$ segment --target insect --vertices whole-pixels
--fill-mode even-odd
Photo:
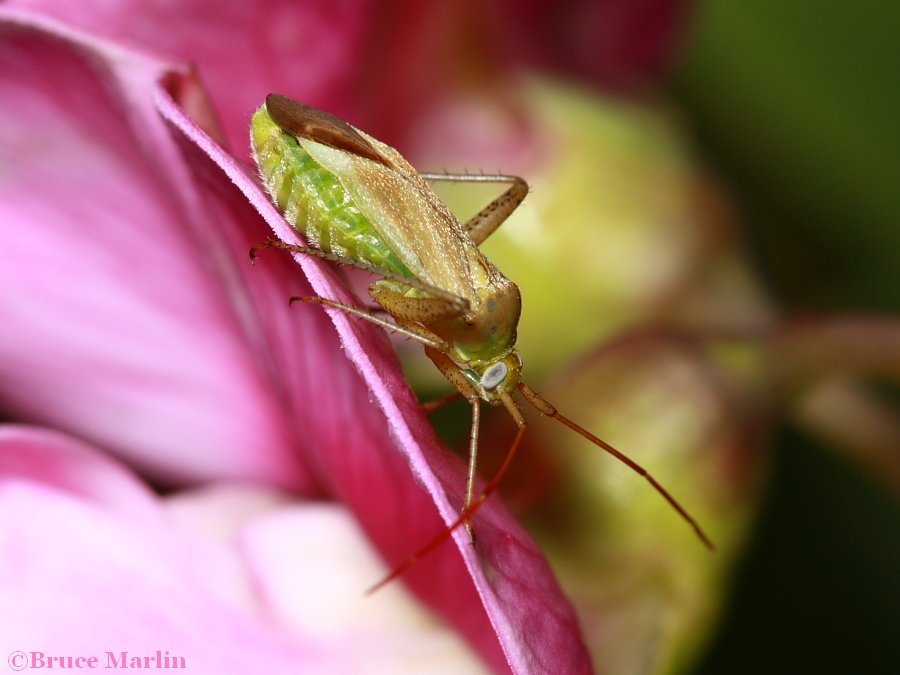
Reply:
[[[714,547],[697,522],[665,488],[636,462],[560,413],[522,380],[522,361],[515,347],[521,304],[520,290],[489,261],[479,248],[527,196],[528,185],[517,176],[418,173],[396,150],[359,130],[338,117],[273,93],[252,117],[251,130],[252,153],[268,192],[289,223],[305,237],[308,247],[271,240],[253,247],[251,258],[262,248],[271,247],[314,256],[373,273],[381,277],[368,287],[372,299],[393,321],[386,320],[376,313],[320,297],[291,298],[334,308],[415,340],[458,393],[472,406],[466,498],[459,520],[380,583],[393,579],[447,538],[461,524],[471,529],[471,516],[496,489],[511,462],[527,426],[513,395],[517,390],[526,402],[578,433],[637,472],[676,510],[708,548]],[[504,407],[517,426],[517,433],[497,474],[477,496],[475,490],[481,402]],[[509,184],[505,192],[462,225],[432,190],[427,181],[465,181]]]

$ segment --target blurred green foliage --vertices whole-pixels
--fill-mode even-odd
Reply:
[[[752,219],[754,242],[779,297],[799,309],[857,310],[862,309],[896,310],[900,305],[900,86],[900,44],[897,39],[900,4],[880,1],[786,0],[775,3],[758,3],[735,0],[708,0],[698,4],[677,86],[696,123],[697,130],[733,183],[733,189]]]
[[[706,151],[738,201],[747,220],[747,230],[765,278],[782,307],[791,312],[896,312],[900,304],[900,91],[899,4],[879,1],[796,0],[768,3],[710,0],[698,3],[675,89]],[[757,537],[735,587],[730,616],[698,673],[900,673],[900,510],[895,499],[854,467],[788,428],[775,449],[775,473]]]

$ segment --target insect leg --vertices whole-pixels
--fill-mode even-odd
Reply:
[[[255,261],[261,249],[272,248],[316,257],[342,265],[366,271],[420,290],[453,303],[459,310],[459,314],[467,311],[469,306],[468,301],[456,295],[413,278],[406,277],[370,264],[364,261],[327,252],[312,247],[286,243],[278,240],[270,239],[252,246],[249,252],[250,261]]]
[[[461,397],[460,392],[454,392],[452,393],[437,399],[420,403],[421,408],[426,415],[430,415],[450,403],[451,403]]]
[[[371,594],[400,576],[412,567],[419,560],[434,550],[449,538],[456,529],[469,521],[474,514],[497,489],[500,483],[505,476],[519,447],[526,428],[525,420],[509,393],[503,392],[499,395],[504,406],[513,418],[518,428],[515,438],[500,468],[484,489],[461,514],[458,518],[429,543],[393,570],[390,574],[367,590],[367,594]]]
[[[476,245],[480,245],[484,241],[503,223],[525,198],[529,190],[529,186],[525,180],[517,176],[507,175],[424,173],[420,175],[427,180],[434,181],[465,182],[510,183],[510,187],[465,223],[464,227]]]
[[[336,301],[316,296],[294,296],[290,298],[291,305],[295,302],[305,302],[330,307],[378,325],[387,330],[405,336],[433,349],[446,350],[447,346],[446,342],[426,329],[412,325],[408,326],[401,326],[376,316],[364,310],[340,303]]]
[[[421,323],[427,325],[446,319],[458,317],[468,311],[468,303],[463,304],[463,299],[455,296],[451,299],[440,297],[425,297],[413,298],[387,287],[379,282],[369,286],[369,292],[373,299],[393,317],[403,321]]]
[[[472,400],[472,416],[470,432],[469,461],[465,499],[463,510],[465,512],[469,510],[473,500],[477,465],[479,432],[480,426],[480,401]],[[465,524],[469,533],[471,542],[474,543],[474,535],[471,526],[471,521],[467,520]]]
[[[478,457],[478,444],[480,424],[480,397],[478,393],[463,375],[458,365],[453,362],[446,354],[436,350],[426,348],[426,353],[445,377],[472,406],[472,419],[470,431],[469,460],[465,498],[463,509],[464,513],[468,511],[473,501]],[[466,520],[466,525],[470,538],[474,543],[474,536],[472,532],[470,522]]]

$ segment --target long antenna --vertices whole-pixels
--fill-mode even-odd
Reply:
[[[457,528],[468,522],[475,513],[496,490],[506,474],[519,447],[527,425],[521,412],[507,392],[503,392],[499,395],[504,406],[513,418],[518,427],[517,433],[501,466],[482,492],[463,510],[459,517],[432,540],[395,568],[385,577],[367,590],[365,594],[371,594],[402,575],[422,558],[430,553],[448,539]],[[696,520],[645,468],[617,449],[561,414],[556,408],[523,382],[519,382],[519,388],[524,398],[536,409],[543,414],[554,418],[611,455],[647,480],[650,484],[691,527],[704,545],[711,550],[715,550],[715,546]]]
[[[715,546],[700,526],[694,517],[642,466],[623,453],[561,414],[556,408],[523,382],[519,382],[519,387],[525,399],[540,412],[557,420],[614,457],[647,480],[650,484],[692,528],[698,537],[708,549],[715,550]]]

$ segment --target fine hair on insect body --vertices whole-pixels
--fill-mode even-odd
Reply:
[[[446,540],[460,524],[471,529],[471,517],[499,485],[518,449],[527,426],[513,395],[515,391],[541,414],[552,417],[644,477],[711,550],[712,544],[697,522],[668,491],[639,464],[565,416],[524,382],[516,341],[521,305],[520,291],[478,248],[524,200],[529,188],[521,177],[503,175],[418,173],[396,150],[359,130],[338,117],[273,93],[255,113],[251,125],[251,147],[263,184],[289,224],[305,238],[306,247],[272,240],[253,246],[251,259],[263,248],[274,248],[317,257],[378,275],[368,293],[389,320],[373,312],[320,297],[295,297],[290,300],[314,303],[355,316],[420,343],[435,366],[472,408],[468,474],[464,506],[458,519],[371,590],[399,576],[418,560]],[[518,428],[499,470],[477,495],[475,491],[481,402],[505,408]],[[429,180],[508,184],[507,190],[465,223],[460,223],[429,186]]]

